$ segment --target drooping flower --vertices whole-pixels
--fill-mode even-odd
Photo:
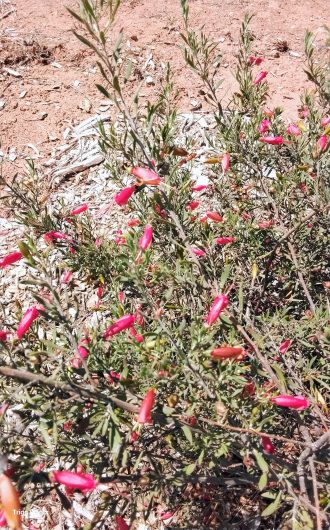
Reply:
[[[133,227],[139,224],[140,224],[140,220],[136,218],[134,219],[132,219],[128,221],[127,226],[129,227]]]
[[[21,260],[23,256],[22,253],[17,251],[9,254],[3,257],[0,261],[0,267],[3,268],[15,263],[20,260]]]
[[[279,351],[281,354],[285,354],[291,345],[293,340],[287,339],[280,344]]]
[[[234,237],[219,237],[215,239],[215,243],[219,245],[224,245],[232,243],[236,241],[236,238]]]
[[[130,335],[134,337],[137,342],[140,343],[144,341],[144,339],[142,335],[137,333],[137,332],[134,327],[131,327],[130,330]]]
[[[207,188],[209,186],[205,185],[197,185],[192,187],[192,191],[198,192],[203,190]]]
[[[109,328],[107,328],[103,335],[103,339],[107,339],[121,332],[134,326],[135,318],[134,316],[130,314],[126,314],[113,323]]]
[[[131,174],[133,174],[136,178],[136,185],[140,186],[143,185],[147,185],[152,186],[159,185],[161,182],[161,178],[158,176],[159,175],[150,169],[141,167],[133,167],[131,170]]]
[[[115,202],[120,206],[122,206],[126,205],[136,189],[134,185],[129,187],[125,188],[116,194],[114,198]]]
[[[0,473],[0,502],[4,517],[9,527],[14,530],[22,530],[21,509],[19,495],[17,491],[10,478],[3,473]]]
[[[88,205],[85,203],[75,209],[70,212],[70,216],[74,216],[84,212],[87,210],[88,210]]]
[[[222,158],[222,165],[223,173],[226,173],[228,170],[230,166],[230,157],[229,153],[225,153]]]
[[[186,205],[186,209],[188,209],[192,211],[199,207],[200,203],[199,201],[192,201]]]
[[[213,211],[207,211],[205,215],[207,219],[209,219],[215,222],[221,222],[223,221],[223,217],[218,213]]]
[[[326,150],[328,144],[328,140],[326,135],[321,135],[317,142],[317,148],[320,153]]]
[[[262,134],[268,131],[271,127],[271,123],[269,119],[263,119],[260,123],[258,127],[258,131]]]
[[[250,56],[248,60],[248,64],[252,66],[255,65],[259,65],[263,62],[263,58],[260,57]]]
[[[321,126],[324,127],[325,127],[330,124],[330,116],[324,116],[326,117],[322,118],[321,122]]]
[[[302,396],[279,395],[270,399],[276,405],[282,407],[292,408],[298,410],[303,410],[310,406],[309,400]]]
[[[0,510],[0,527],[6,527],[7,525],[7,521],[3,510]]]
[[[173,517],[174,513],[175,512],[168,511],[166,512],[162,512],[160,516],[160,519],[163,521],[165,521]]]
[[[220,294],[222,295],[217,296],[212,304],[207,317],[207,321],[206,325],[209,326],[213,324],[218,318],[221,312],[228,306],[229,302],[228,297],[224,294]]]
[[[270,454],[272,454],[275,452],[275,448],[271,440],[268,436],[262,436],[261,438],[262,446],[264,451]]]
[[[61,232],[54,231],[50,231],[46,233],[45,233],[43,237],[46,242],[49,243],[53,242],[54,239],[59,240],[66,240],[71,242],[72,240],[69,236]]]
[[[296,137],[301,136],[301,131],[298,126],[292,123],[287,127],[286,131],[288,135],[294,136]]]
[[[222,347],[214,349],[211,353],[211,355],[214,360],[235,359],[239,359],[244,358],[244,352],[243,348],[239,347]]]
[[[146,225],[144,232],[142,236],[139,240],[138,245],[140,249],[144,251],[148,249],[148,248],[151,244],[153,235],[153,230],[151,225],[149,224],[150,225]]]
[[[8,332],[4,330],[0,330],[0,342],[4,342],[6,341],[8,336]]]
[[[72,278],[72,272],[70,271],[65,271],[62,276],[61,279],[61,283],[68,284],[69,284]]]
[[[259,141],[272,145],[280,145],[284,143],[284,140],[282,136],[266,136],[259,138]]]
[[[84,473],[79,473],[63,470],[65,471],[54,471],[50,473],[50,481],[55,482],[62,484],[67,487],[80,490],[84,492],[87,491],[94,490],[98,484],[93,475]]]
[[[263,81],[263,80],[268,74],[268,72],[266,71],[261,71],[256,77],[254,81],[253,82],[254,85],[256,85]]]
[[[118,246],[125,245],[126,243],[126,238],[127,237],[123,236],[123,232],[122,230],[118,230],[116,233],[116,236],[114,240],[115,242]]]
[[[155,396],[156,394],[154,389],[150,389],[147,393],[141,405],[137,421],[142,424],[148,423],[152,423],[151,412],[152,409],[154,405],[155,400]]]
[[[193,253],[197,256],[202,256],[206,255],[206,252],[196,247],[192,246],[190,247]]]
[[[129,530],[129,526],[126,522],[121,516],[117,515],[116,514],[115,520],[116,518],[116,530]]]
[[[36,306],[34,306],[26,310],[20,323],[17,330],[17,335],[19,339],[21,339],[39,315],[39,311]]]

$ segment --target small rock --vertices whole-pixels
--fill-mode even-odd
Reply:
[[[301,57],[302,55],[300,53],[292,51],[289,51],[289,55],[293,57]]]
[[[196,111],[201,109],[202,107],[202,103],[194,99],[193,98],[190,102],[192,110]]]
[[[131,40],[137,42],[138,41],[138,37],[136,35],[132,35],[130,38]]]
[[[5,100],[0,100],[0,110],[1,110],[5,107],[6,103]]]
[[[54,61],[55,62],[53,62],[49,64],[55,68],[59,69],[63,67],[62,66],[61,64]]]
[[[84,98],[80,105],[79,106],[80,109],[86,111],[84,112],[90,113],[90,112],[92,108],[92,104],[88,98]]]
[[[155,83],[152,76],[148,75],[145,80],[147,86],[151,86],[156,84]]]
[[[23,90],[25,91],[22,91],[19,95],[20,98],[24,98],[27,93],[27,90]]]
[[[9,68],[5,68],[4,66],[3,70],[14,77],[22,77],[22,74],[16,70]]]

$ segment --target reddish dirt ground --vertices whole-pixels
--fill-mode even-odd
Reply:
[[[103,97],[94,86],[99,79],[94,56],[72,35],[73,20],[64,6],[76,7],[78,2],[57,0],[0,0],[0,139],[3,152],[14,146],[22,156],[36,155],[31,143],[39,152],[41,158],[48,157],[54,144],[63,143],[63,131],[70,125],[78,123],[96,112]],[[284,107],[287,116],[295,119],[301,91],[307,87],[303,66],[303,36],[306,28],[318,32],[323,24],[330,24],[329,0],[225,0],[189,0],[191,25],[197,29],[202,27],[216,40],[220,41],[220,48],[223,54],[223,74],[225,81],[221,89],[225,103],[235,88],[234,72],[240,27],[244,14],[248,11],[255,14],[252,24],[252,29],[256,36],[255,51],[266,59],[262,68],[269,71],[269,78],[271,104]],[[152,86],[143,85],[142,96],[151,97],[157,92],[162,69],[161,64],[170,61],[174,69],[175,81],[180,93],[180,110],[191,110],[191,99],[203,100],[199,93],[201,84],[194,74],[186,70],[179,46],[181,42],[179,34],[183,27],[179,0],[122,0],[116,27],[124,27],[126,48],[128,40],[137,62],[136,75],[131,85],[132,93],[143,77],[150,74],[155,82]],[[276,51],[276,42],[280,39],[287,41],[288,51]],[[152,53],[152,61],[145,70],[140,70]],[[16,77],[3,68],[15,69],[21,77]]]

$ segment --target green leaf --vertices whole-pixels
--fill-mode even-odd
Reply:
[[[281,501],[282,496],[282,492],[280,491],[277,496],[273,503],[272,503],[264,510],[263,511],[261,515],[263,517],[267,517],[271,515],[279,508]]]
[[[262,454],[255,449],[253,450],[257,463],[259,467],[263,473],[268,473],[269,469],[269,467]]]
[[[262,490],[267,486],[268,478],[268,477],[267,473],[263,473],[260,478],[258,485],[259,489]]]
[[[193,463],[185,467],[184,470],[185,474],[189,476],[190,475],[194,472],[197,465],[197,462]]]
[[[111,99],[111,97],[109,93],[102,85],[98,84],[96,84],[96,86],[101,93],[108,99]]]
[[[185,436],[190,443],[193,444],[193,438],[191,429],[187,425],[183,425],[182,428],[182,430]]]

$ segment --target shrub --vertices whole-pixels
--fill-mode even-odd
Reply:
[[[119,0],[80,1],[80,12],[72,12],[80,28],[75,35],[95,52],[104,82],[99,91],[115,102],[125,127],[100,127],[100,145],[106,157],[109,180],[117,184],[116,208],[122,208],[123,231],[113,238],[100,237],[98,223],[83,205],[47,204],[43,184],[32,165],[27,175],[6,184],[8,203],[25,230],[17,249],[22,254],[10,257],[1,266],[22,258],[29,267],[30,277],[25,283],[35,302],[18,301],[11,320],[4,322],[1,336],[2,452],[7,455],[25,506],[54,489],[65,509],[70,506],[74,488],[86,492],[103,485],[93,520],[83,528],[124,526],[154,514],[159,522],[168,519],[172,528],[323,528],[329,501],[324,460],[329,441],[327,390],[329,386],[328,358],[330,331],[327,310],[328,217],[329,191],[329,71],[315,62],[312,34],[306,36],[307,71],[316,88],[303,96],[299,120],[288,127],[279,108],[267,110],[267,79],[260,72],[248,16],[243,22],[236,77],[239,87],[226,110],[219,98],[221,56],[214,42],[190,29],[188,4],[181,0],[184,15],[183,52],[188,66],[202,79],[217,127],[202,155],[193,138],[180,136],[171,70],[168,66],[159,98],[142,108],[137,94],[131,103],[126,99],[126,84],[132,68],[122,52],[123,32],[110,53],[108,49]],[[79,281],[96,294],[94,306],[87,306]],[[192,172],[198,166],[208,177],[207,185],[192,181]],[[18,424],[7,421],[10,409],[20,418]]]

